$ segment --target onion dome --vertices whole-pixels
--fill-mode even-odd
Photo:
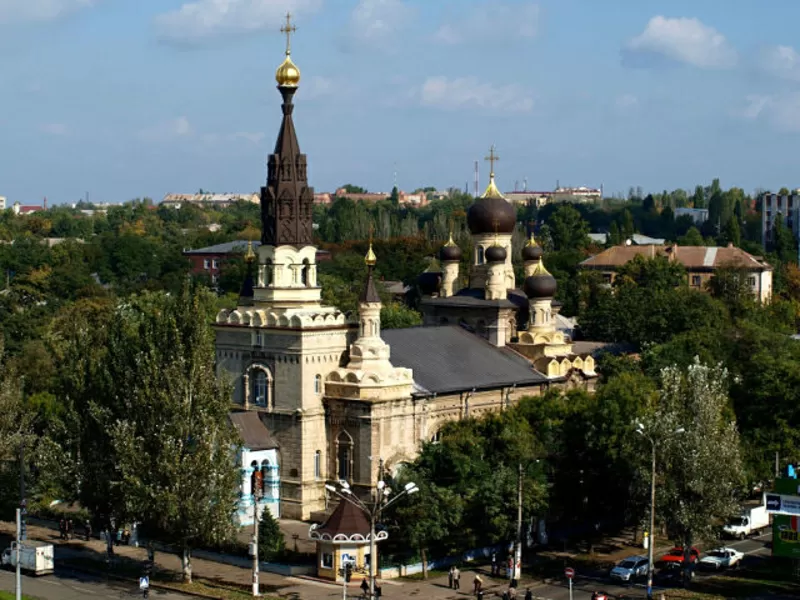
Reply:
[[[470,230],[473,235],[492,233],[512,234],[516,225],[517,214],[514,207],[500,192],[496,186],[493,173],[491,173],[489,185],[481,198],[477,199],[469,208],[467,214],[467,223]]]
[[[533,274],[525,279],[523,286],[523,290],[529,299],[546,298],[551,298],[555,295],[557,288],[557,284],[556,280],[547,270],[540,260]]]
[[[251,263],[255,260],[256,256],[253,250],[252,245],[252,241],[248,240],[246,251],[244,255],[244,261],[247,263]]]
[[[418,287],[423,295],[429,296],[439,292],[442,282],[442,272],[427,271],[420,274],[417,280]]]
[[[522,250],[522,258],[524,262],[540,260],[543,254],[543,250],[535,240],[533,234],[531,234],[530,238]]]
[[[366,266],[372,267],[376,264],[377,260],[375,253],[374,254],[371,238],[370,240],[369,247],[364,259]]]
[[[450,234],[449,240],[440,250],[440,260],[443,262],[457,262],[461,260],[462,256],[461,248],[453,241],[452,232]]]
[[[485,254],[485,258],[487,262],[492,263],[497,263],[504,262],[507,256],[507,252],[505,248],[499,245],[495,244],[486,249]]]

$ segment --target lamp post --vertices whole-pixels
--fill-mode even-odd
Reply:
[[[651,472],[650,509],[650,519],[648,545],[648,560],[647,583],[646,591],[648,600],[652,600],[652,591],[654,568],[654,544],[655,538],[654,534],[655,522],[656,482],[656,439],[646,430],[644,425],[640,421],[637,425],[636,432],[641,435],[651,443]],[[685,428],[679,427],[673,431],[673,434],[681,434],[685,432]]]
[[[404,496],[416,493],[420,490],[414,482],[407,483],[402,490],[391,498],[392,491],[381,478],[377,483],[370,502],[364,502],[352,493],[349,485],[345,482],[341,482],[339,490],[332,484],[325,484],[327,490],[337,495],[342,500],[350,503],[363,512],[370,522],[370,535],[369,596],[370,600],[375,600],[376,556],[376,525],[382,511],[395,503]]]
[[[259,508],[258,504],[262,494],[262,479],[258,478],[253,478],[253,484],[255,484],[255,489],[251,490],[254,502],[254,517],[253,540],[252,546],[253,550],[252,581],[252,594],[255,598],[260,595],[259,584],[259,551],[258,547],[259,543]]]

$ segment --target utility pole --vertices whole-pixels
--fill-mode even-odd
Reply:
[[[520,579],[521,575],[522,534],[523,522],[522,523],[523,482],[523,466],[521,462],[518,467],[518,491],[517,532],[514,556],[514,566],[512,579]]]
[[[19,483],[20,489],[20,540],[27,540],[26,521],[27,507],[24,471],[25,471],[24,452],[24,442],[20,442],[20,451],[19,449],[20,459]]]
[[[474,163],[474,194],[477,199],[479,192],[479,164],[477,160]]]
[[[648,600],[652,600],[652,592],[654,565],[654,556],[655,536],[654,532],[655,524],[656,479],[656,448],[655,441],[651,439],[652,449],[651,466],[650,515],[650,519],[648,543],[648,560],[647,583],[646,593]]]
[[[21,509],[16,509],[16,528],[17,532],[16,541],[16,579],[15,584],[16,600],[22,600],[21,560]]]
[[[253,549],[252,584],[252,595],[257,598],[260,595],[259,586],[259,558],[258,554],[259,520],[258,502],[261,495],[261,483],[262,479],[258,478],[254,478],[254,483],[258,486],[253,490],[254,508]]]
[[[779,452],[776,451],[775,456],[775,476],[776,480],[778,479],[780,475],[779,460]]]

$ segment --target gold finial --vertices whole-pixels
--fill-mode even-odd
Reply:
[[[245,263],[251,263],[256,257],[252,247],[252,241],[248,240],[246,252],[244,256]]]
[[[278,68],[276,72],[276,81],[280,87],[297,87],[300,79],[300,71],[292,61],[290,56],[291,52],[291,34],[296,31],[296,26],[291,23],[291,14],[287,12],[286,19],[286,24],[281,27],[280,31],[286,34],[286,43],[285,58],[282,64]]]
[[[526,246],[537,246],[538,244],[535,239],[533,231],[532,230],[529,239],[526,244]]]
[[[490,148],[490,152],[488,156],[483,160],[490,162],[490,178],[494,178],[494,165],[496,161],[499,161],[499,157],[495,153],[495,147],[493,144]]]
[[[448,242],[444,245],[452,247],[456,245],[453,238],[453,233],[454,225],[452,217],[449,220],[449,237]]]
[[[286,18],[286,24],[280,28],[280,32],[286,34],[286,50],[285,52],[286,56],[290,56],[291,50],[291,34],[296,32],[296,26],[291,23],[291,13],[287,11]]]
[[[368,267],[372,267],[377,263],[377,258],[373,250],[373,231],[374,229],[372,224],[370,224],[369,233],[369,246],[368,251],[365,257],[365,262]]]

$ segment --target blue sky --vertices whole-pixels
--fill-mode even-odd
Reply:
[[[402,190],[424,185],[472,187],[473,165],[495,143],[500,159],[496,169],[500,188],[510,190],[527,179],[528,189],[551,189],[557,184],[603,186],[608,194],[639,185],[649,191],[693,186],[719,176],[724,187],[795,187],[800,139],[800,42],[793,48],[800,8],[796,0],[451,0],[0,0],[0,194],[13,202],[74,202],[88,192],[91,200],[119,202],[142,195],[160,199],[166,192],[255,191],[265,180],[265,158],[273,144],[281,116],[273,72],[281,60],[285,42],[279,30],[284,13],[291,9],[298,29],[293,39],[293,57],[303,73],[294,113],[302,149],[309,155],[311,183],[321,192],[350,181],[374,190],[390,190],[395,169]],[[481,188],[486,183],[488,167],[481,159]]]

